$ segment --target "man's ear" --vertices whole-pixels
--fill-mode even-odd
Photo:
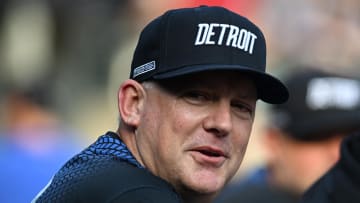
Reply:
[[[124,123],[128,125],[136,128],[139,124],[144,102],[145,96],[145,91],[141,84],[134,80],[129,79],[125,81],[124,81],[120,87],[118,94],[118,105],[120,116]]]

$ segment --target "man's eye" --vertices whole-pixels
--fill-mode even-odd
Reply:
[[[241,103],[235,103],[231,105],[236,109],[236,111],[239,113],[243,115],[244,115],[244,114],[252,117],[253,115],[253,110],[254,112],[253,108],[245,104]]]
[[[194,103],[204,102],[209,100],[212,98],[209,95],[203,92],[197,91],[190,91],[188,92],[183,95],[185,99],[186,99],[191,102]]]

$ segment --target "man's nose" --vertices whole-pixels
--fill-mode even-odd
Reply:
[[[231,108],[230,102],[228,102],[222,101],[217,103],[212,106],[207,117],[204,119],[203,124],[205,130],[210,131],[216,135],[217,136],[222,137],[228,135],[232,127]]]

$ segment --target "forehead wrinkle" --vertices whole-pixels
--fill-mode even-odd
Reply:
[[[227,78],[225,77],[215,79],[215,81],[211,81],[206,79],[199,79],[198,82],[195,82],[194,87],[202,87],[207,89],[222,92],[220,93],[232,94],[237,98],[246,99],[257,98],[257,94],[256,87],[252,80],[245,76],[240,78],[238,77],[231,77]]]
[[[200,82],[193,86],[193,88],[203,89],[203,90],[211,92],[211,94],[217,98],[224,97],[229,97],[233,99],[231,100],[240,100],[247,101],[256,100],[257,98],[257,94],[255,86],[253,87],[249,84],[243,85],[239,85],[239,84],[235,86],[233,85],[223,85],[225,84],[207,82],[206,84]]]

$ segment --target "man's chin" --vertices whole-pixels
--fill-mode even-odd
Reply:
[[[187,186],[184,188],[182,188],[182,191],[178,191],[181,195],[182,197],[185,201],[186,202],[188,198],[187,197],[192,200],[196,200],[196,202],[211,202],[216,196],[221,189],[222,188],[216,187],[204,187],[204,185],[199,183],[196,185],[191,185]]]
[[[212,178],[208,178],[204,177],[205,178],[197,179],[198,181],[192,183],[189,188],[192,188],[193,191],[199,194],[208,195],[214,195],[220,191],[224,186],[224,181],[221,181],[217,179]]]

